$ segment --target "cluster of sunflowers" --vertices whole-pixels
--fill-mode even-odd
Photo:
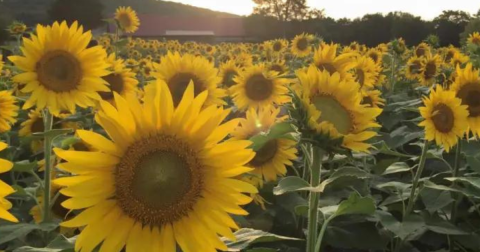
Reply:
[[[345,46],[324,42],[311,34],[300,34],[291,41],[280,39],[260,43],[222,44],[215,45],[191,42],[147,40],[125,36],[136,31],[141,22],[131,8],[120,7],[115,16],[118,32],[94,38],[77,23],[56,22],[48,26],[38,25],[30,35],[19,40],[20,46],[7,58],[0,57],[0,85],[0,130],[5,141],[0,143],[5,155],[0,160],[0,173],[11,173],[0,185],[0,218],[10,222],[44,222],[61,221],[62,235],[76,236],[75,251],[140,251],[175,251],[178,245],[183,252],[229,250],[223,237],[235,241],[233,230],[241,228],[232,216],[249,215],[242,206],[253,202],[265,209],[267,203],[259,193],[266,183],[275,183],[288,173],[301,177],[298,160],[305,160],[303,179],[307,180],[313,152],[309,148],[319,148],[330,157],[354,153],[368,154],[373,149],[381,125],[378,120],[386,103],[396,90],[408,89],[423,99],[424,106],[417,110],[423,119],[418,124],[425,128],[426,150],[431,140],[447,152],[464,138],[473,140],[480,136],[480,75],[465,53],[454,47],[435,49],[424,43],[410,49],[401,38],[372,48],[355,43]],[[20,22],[10,27],[12,35],[22,37],[27,28]],[[480,47],[480,34],[470,35],[468,44]],[[22,204],[29,205],[31,217],[22,214]],[[417,199],[414,180],[411,199]],[[26,183],[30,185],[28,192],[21,187]],[[21,191],[27,196],[15,197]]]

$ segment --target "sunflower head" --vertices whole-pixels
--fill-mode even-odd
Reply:
[[[458,142],[458,139],[464,135],[468,128],[468,124],[467,120],[468,114],[467,106],[462,104],[461,99],[457,98],[454,91],[445,91],[439,84],[436,89],[431,90],[430,96],[423,99],[424,107],[418,108],[424,120],[418,125],[425,127],[425,139],[431,141],[435,141],[437,145],[444,147],[447,152]]]
[[[344,53],[337,56],[337,52],[338,44],[330,44],[322,43],[319,47],[314,54],[314,60],[313,64],[321,71],[326,71],[330,74],[339,73],[342,78],[346,77],[348,71],[353,68],[355,64],[351,58],[351,57],[355,55],[354,53]]]
[[[423,57],[411,56],[413,57],[409,58],[405,67],[405,77],[411,80],[413,80],[419,78],[421,73],[424,68],[425,63],[425,59]]]
[[[361,89],[362,96],[362,100],[361,104],[363,104],[371,107],[378,108],[383,107],[385,104],[385,99],[381,98],[381,91],[368,89],[362,88],[364,89]]]
[[[17,75],[12,79],[16,82],[26,84],[21,91],[27,93],[32,93],[24,105],[24,109],[30,108],[35,105],[39,109],[48,108],[53,114],[57,114],[62,110],[67,110],[75,113],[76,106],[85,107],[94,106],[96,100],[100,100],[99,91],[109,91],[102,77],[108,75],[105,49],[100,46],[87,47],[92,37],[91,31],[83,32],[83,28],[75,22],[69,27],[66,22],[60,23],[56,22],[51,26],[37,26],[37,34],[32,34],[30,38],[23,38],[22,50],[25,56],[12,56],[8,58],[23,72]]]
[[[274,71],[269,71],[265,64],[259,64],[247,68],[237,76],[234,79],[236,84],[229,89],[235,104],[241,110],[245,110],[250,107],[258,108],[259,107],[276,104],[278,105],[283,104],[289,101],[287,84],[287,80],[279,76],[278,72]]]
[[[10,24],[8,28],[8,32],[12,35],[17,36],[15,35],[20,35],[26,32],[27,28],[27,27],[24,23],[17,21],[15,21]]]
[[[271,62],[268,65],[268,69],[271,71],[275,71],[279,73],[279,75],[282,75],[288,72],[288,69],[286,65],[285,60],[275,60],[277,61]]]
[[[110,54],[107,60],[111,67],[111,73],[103,78],[108,84],[109,91],[103,91],[99,93],[102,99],[113,102],[114,95],[112,94],[115,92],[125,97],[129,95],[135,95],[138,83],[138,82],[135,78],[135,74],[128,68],[125,67],[123,60],[117,59],[115,54]]]
[[[462,66],[468,62],[470,61],[470,57],[460,52],[456,52],[453,56],[450,61],[450,64],[455,68],[458,66]]]
[[[336,148],[334,145],[340,145],[345,148],[355,151],[362,151],[367,152],[371,145],[364,142],[377,134],[369,129],[381,126],[375,122],[376,117],[381,113],[381,109],[362,104],[362,97],[359,92],[360,87],[357,83],[341,79],[338,73],[331,75],[325,71],[320,71],[312,66],[305,71],[297,71],[297,76],[300,81],[301,89],[298,96],[301,98],[301,103],[293,103],[304,111],[306,121],[302,123],[307,125],[298,127],[302,129],[306,128],[313,132],[306,134],[313,134],[314,139],[318,139],[320,145],[327,149]]]
[[[479,32],[475,32],[471,34],[470,33],[468,40],[466,41],[470,44],[471,44],[475,45],[480,46],[480,34]]]
[[[314,39],[314,36],[310,34],[303,33],[299,35],[296,35],[291,44],[291,51],[294,56],[302,58],[307,56],[311,53],[312,49],[312,45],[311,44]]]
[[[381,69],[381,67],[374,62],[370,57],[364,56],[355,58],[355,65],[352,72],[356,82],[361,85],[359,87],[373,88],[376,83],[377,78]]]
[[[3,90],[5,91],[0,91],[0,133],[2,133],[10,130],[12,125],[16,122],[16,118],[18,114],[19,107],[16,104],[16,100],[14,96],[12,95],[11,91],[7,91]]]
[[[221,79],[221,83],[223,87],[228,88],[236,84],[235,83],[234,78],[240,74],[241,70],[233,59],[220,65],[219,75]]]
[[[135,11],[130,7],[118,7],[115,13],[115,20],[116,20],[118,24],[120,29],[127,33],[133,33],[138,30],[138,29],[140,25],[140,21]]]
[[[366,54],[369,57],[375,62],[375,64],[381,65],[383,60],[383,56],[384,52],[381,50],[375,48],[371,48],[373,49],[368,50]]]
[[[421,70],[419,77],[422,85],[427,86],[428,86],[434,83],[436,79],[438,73],[440,69],[440,66],[442,62],[439,55],[435,55],[427,54],[423,67]]]
[[[418,57],[422,57],[425,56],[430,53],[430,46],[426,43],[422,42],[422,43],[415,47],[414,51],[414,55]]]
[[[11,209],[12,205],[5,197],[15,192],[15,190],[10,186],[4,182],[0,180],[0,186],[1,190],[0,197],[0,219],[6,220],[12,222],[18,222],[17,218],[10,213],[9,214],[8,210]],[[9,161],[4,159],[0,159],[1,164],[0,169],[0,174],[3,173],[10,171],[13,167],[13,163]],[[3,142],[0,142],[0,151],[6,150],[5,149],[9,146]]]

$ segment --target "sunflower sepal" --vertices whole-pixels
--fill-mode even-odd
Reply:
[[[291,135],[298,131],[297,130],[296,126],[289,122],[281,122],[276,124],[267,132],[261,132],[258,134],[254,136],[249,139],[253,143],[251,147],[254,151],[258,151],[259,150],[269,141],[275,139],[283,138],[288,139],[295,140],[295,136]]]

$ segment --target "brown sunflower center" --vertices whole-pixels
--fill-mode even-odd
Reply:
[[[114,97],[114,92],[121,94],[123,91],[125,83],[121,75],[119,74],[113,73],[103,77],[104,80],[109,83],[110,92],[99,92],[99,94],[102,98],[104,100],[112,100]]]
[[[316,96],[312,99],[314,106],[322,113],[318,121],[319,123],[324,122],[328,122],[332,124],[340,134],[347,134],[353,129],[352,118],[351,113],[341,105],[337,99],[330,95],[320,95]]]
[[[362,104],[366,104],[372,107],[374,107],[374,105],[373,101],[370,96],[365,96],[364,98],[363,96]]]
[[[480,37],[473,37],[472,39],[472,43],[478,45],[480,45]]]
[[[226,71],[225,71],[222,82],[226,87],[230,87],[236,84],[236,81],[235,83],[234,78],[239,74],[234,70],[228,70]]]
[[[415,51],[416,56],[419,57],[424,56],[426,53],[426,49],[423,47],[418,47]]]
[[[421,62],[417,60],[413,61],[409,66],[408,65],[410,73],[414,74],[418,74],[420,72],[421,66]]]
[[[69,52],[62,50],[55,50],[46,53],[37,63],[36,68],[38,75],[38,79],[41,85],[42,85],[47,89],[56,92],[67,92],[75,89],[80,83],[82,79],[82,71],[80,62]]]
[[[453,58],[455,52],[453,51],[448,51],[445,57],[445,61],[448,62]]]
[[[361,85],[359,86],[363,87],[365,80],[365,74],[363,70],[361,69],[357,69],[356,72],[356,81]]]
[[[273,48],[274,51],[277,52],[281,50],[283,46],[282,47],[282,43],[277,41],[277,42],[274,43]]]
[[[309,44],[307,39],[306,38],[302,38],[298,40],[297,45],[298,46],[296,46],[298,50],[303,51],[307,49],[308,48],[308,44]]]
[[[203,86],[203,82],[196,76],[190,73],[177,73],[168,81],[168,85],[172,94],[173,101],[175,106],[178,106],[182,98],[184,93],[188,86],[191,80],[192,82],[193,80],[194,88],[194,92],[195,96],[196,96],[204,90]]]
[[[375,63],[377,63],[379,59],[379,55],[376,53],[370,53],[369,56]]]
[[[31,132],[34,133],[44,132],[44,123],[42,118],[40,117],[39,117],[32,123],[31,128]]]
[[[432,116],[432,120],[437,130],[443,133],[449,133],[452,129],[454,125],[454,114],[452,110],[447,105],[443,104],[439,104],[434,107],[433,112],[434,110],[434,115]]]
[[[115,176],[116,196],[120,206],[124,212],[132,218],[146,225],[162,226],[167,223],[173,222],[187,215],[199,198],[203,189],[203,179],[202,168],[195,152],[184,142],[175,137],[166,135],[159,135],[139,140],[128,148],[120,162],[117,166]]]
[[[428,62],[425,67],[424,76],[426,80],[431,79],[435,77],[437,71],[437,67],[435,63],[436,62]]]
[[[270,70],[278,72],[280,74],[281,74],[285,71],[283,71],[283,67],[281,65],[277,64],[274,64],[270,66]]]
[[[250,161],[250,165],[254,167],[258,167],[263,165],[267,163],[272,160],[275,156],[277,152],[278,146],[278,140],[274,139],[273,139],[271,140],[270,140],[261,147],[256,153],[254,158]]]
[[[329,72],[331,74],[333,74],[338,71],[337,70],[333,64],[329,63],[319,63],[318,65],[317,63],[317,68],[322,71],[325,70]]]
[[[263,76],[263,74],[255,74],[248,79],[245,86],[246,94],[249,99],[256,101],[261,101],[267,99],[273,94],[274,86],[273,81],[268,79]]]
[[[464,105],[468,105],[469,117],[476,117],[480,116],[480,83],[469,83],[465,85],[458,91],[457,96],[462,99],[462,104]]]
[[[122,13],[118,18],[118,22],[119,22],[121,27],[124,28],[130,27],[132,24],[132,20],[129,14],[127,13]]]

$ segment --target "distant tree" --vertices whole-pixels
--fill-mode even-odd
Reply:
[[[461,44],[465,44],[467,39],[468,39],[469,35],[475,32],[480,32],[480,17],[477,18],[472,20],[466,25],[465,29],[460,35]]]
[[[402,12],[392,12],[387,15],[390,16],[392,20],[391,33],[391,39],[398,38],[403,38],[407,44],[411,46],[419,44],[422,40],[428,36],[432,31],[431,23],[423,20],[420,17],[412,15],[413,14]]]
[[[463,11],[452,11],[448,10],[450,11],[445,11],[433,20],[434,25],[435,33],[439,38],[441,46],[446,46],[450,45],[459,46],[460,44],[460,39],[459,35],[464,31],[465,27],[469,22],[471,20],[471,16],[467,13]]]
[[[254,9],[254,14],[258,14],[266,16],[270,16],[274,17],[283,22],[287,21],[304,19],[309,15],[307,14],[318,15],[320,12],[323,17],[323,12],[315,9],[310,9],[306,4],[306,0],[252,0],[257,5]]]
[[[70,24],[77,20],[86,29],[90,30],[98,27],[103,24],[102,18],[102,14],[104,6],[100,0],[55,0],[51,6],[50,10],[48,12],[49,16],[52,21],[61,21],[65,20]]]

